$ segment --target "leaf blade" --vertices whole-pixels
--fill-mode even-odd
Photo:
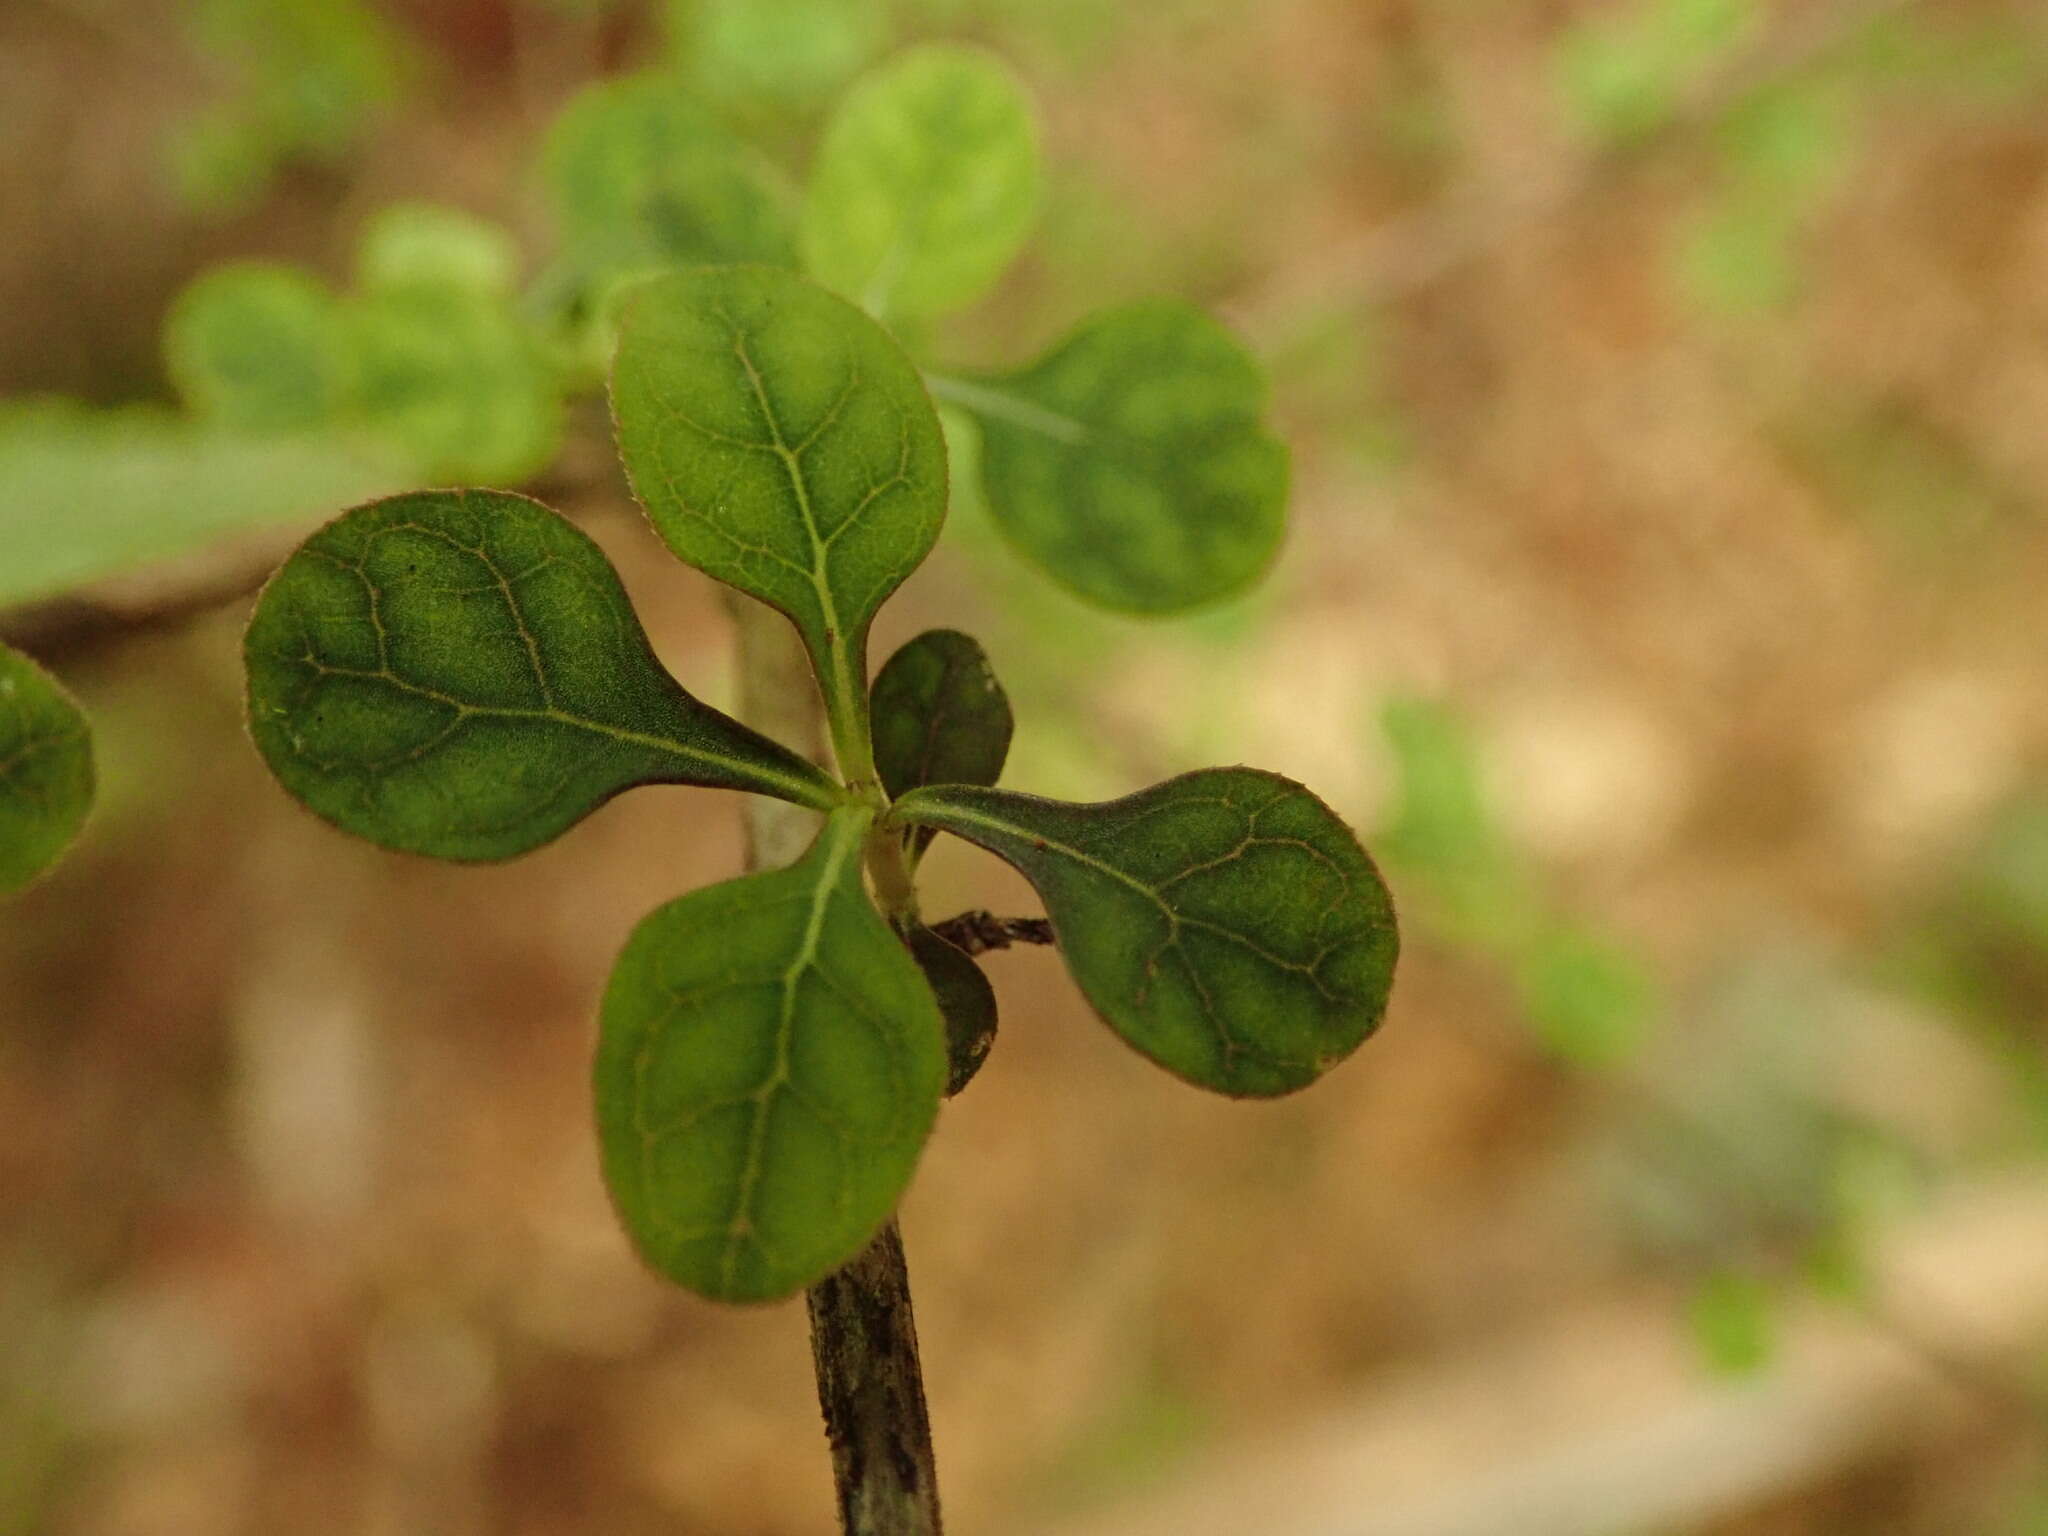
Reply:
[[[1223,600],[1254,584],[1276,557],[1284,529],[1288,468],[1286,448],[1263,425],[1266,385],[1259,366],[1244,346],[1204,312],[1175,302],[1147,302],[1112,310],[1089,321],[1027,368],[1008,375],[928,381],[939,398],[973,412],[983,427],[983,479],[989,508],[1017,548],[1070,591],[1112,610],[1173,614]]]
[[[952,783],[987,786],[998,782],[1015,726],[1010,704],[980,643],[960,631],[937,629],[924,632],[899,648],[878,672],[871,690],[875,755],[882,784],[892,799],[925,784]]]
[[[1068,967],[1098,1013],[1130,1044],[1162,1066],[1199,1086],[1239,1096],[1270,1096],[1305,1086],[1356,1048],[1381,1022],[1399,947],[1392,902],[1370,859],[1336,815],[1297,783],[1261,771],[1237,768],[1193,772],[1116,801],[1077,806],[989,788],[937,786],[914,790],[894,804],[891,818],[950,831],[1001,855],[1025,874],[1044,899]]]
[[[935,541],[947,507],[945,446],[934,409],[915,370],[886,332],[854,307],[794,274],[764,267],[699,268],[655,279],[639,289],[624,318],[611,387],[619,442],[630,482],[661,536],[682,560],[786,613],[802,632],[824,691],[844,775],[870,778],[865,647],[873,612],[925,557]]]
[[[877,315],[932,315],[963,306],[984,295],[1013,260],[1035,220],[1042,188],[1038,132],[1029,99],[1011,71],[991,54],[960,45],[934,44],[910,50],[856,84],[826,128],[803,212],[799,238],[807,272]]]
[[[602,1007],[594,1086],[604,1175],[616,1208],[643,1259],[681,1285],[717,1300],[760,1301],[794,1293],[857,1254],[894,1209],[933,1123],[947,1073],[943,1023],[918,967],[870,903],[860,882],[860,851],[870,813],[850,806],[834,814],[805,858],[787,870],[751,875],[687,895],[653,913],[632,936],[614,971]]]
[[[81,710],[59,683],[31,659],[0,644],[0,897],[21,891],[52,867],[77,837],[90,812],[97,786],[90,725]]]
[[[744,789],[825,808],[841,797],[818,769],[693,698],[660,667],[609,562],[587,536],[538,502],[500,491],[454,491],[399,495],[347,512],[311,537],[264,588],[245,639],[250,729],[273,772],[296,797],[329,822],[390,849],[461,860],[507,859],[551,840],[621,791],[640,784],[681,783]]]

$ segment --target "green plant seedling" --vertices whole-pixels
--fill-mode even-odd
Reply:
[[[46,872],[76,838],[90,812],[95,792],[95,768],[90,729],[84,715],[62,686],[39,666],[13,649],[0,645],[0,897],[18,892]]]
[[[1266,1096],[1301,1088],[1349,1054],[1381,1022],[1398,947],[1393,909],[1372,862],[1337,816],[1299,784],[1249,768],[1203,769],[1104,804],[1067,804],[995,788],[1013,728],[1008,704],[979,645],[945,630],[914,639],[870,681],[866,639],[876,611],[933,547],[947,504],[946,454],[931,396],[896,342],[862,310],[788,270],[733,266],[683,269],[641,285],[624,313],[611,390],[622,459],[657,533],[682,560],[787,615],[810,653],[837,767],[831,775],[692,697],[657,664],[610,565],[586,537],[535,501],[491,491],[418,492],[356,508],[308,539],[263,592],[247,635],[249,712],[256,743],[284,786],[333,824],[392,849],[460,859],[506,859],[556,837],[611,796],[639,784],[683,783],[741,789],[822,812],[817,839],[798,861],[685,895],[646,918],[625,948],[603,1000],[594,1100],[604,1175],[624,1226],[647,1263],[692,1291],[727,1302],[775,1299],[814,1284],[860,1253],[895,1208],[945,1095],[970,1079],[994,1036],[994,997],[954,925],[923,922],[915,859],[936,831],[961,835],[1017,865],[1044,898],[1053,935],[1083,994],[1119,1036],[1182,1079],[1229,1095]]]

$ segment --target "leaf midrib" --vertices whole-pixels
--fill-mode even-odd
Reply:
[[[742,1243],[753,1236],[753,1203],[760,1177],[772,1097],[790,1082],[790,1048],[794,1031],[796,989],[802,974],[814,965],[827,911],[850,850],[858,846],[864,832],[863,817],[848,815],[831,817],[823,834],[828,841],[823,863],[813,890],[802,940],[783,975],[776,1033],[774,1066],[767,1078],[747,1097],[753,1105],[746,1162],[741,1171],[721,1262],[721,1279],[726,1292],[731,1292]]]

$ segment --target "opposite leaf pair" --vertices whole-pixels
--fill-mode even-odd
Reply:
[[[876,609],[932,548],[946,507],[945,453],[934,409],[912,366],[873,320],[793,274],[762,268],[697,268],[648,282],[625,317],[612,390],[627,473],[659,533],[684,560],[788,614],[807,644],[827,708],[838,780],[692,697],[659,666],[610,566],[589,539],[534,501],[488,491],[419,493],[360,508],[315,534],[264,592],[247,636],[251,721],[258,745],[285,786],[334,823],[392,848],[464,859],[505,858],[546,842],[625,787],[654,782],[714,785],[772,795],[826,812],[820,837],[799,863],[685,896],[645,920],[622,955],[605,999],[595,1087],[605,1175],[626,1225],[648,1261],[693,1290],[732,1301],[781,1296],[813,1282],[856,1253],[895,1207],[948,1084],[947,1007],[977,1008],[973,963],[920,926],[910,872],[933,830],[950,830],[1012,861],[1040,891],[1069,966],[1098,1013],[1134,1046],[1188,1080],[1231,1094],[1274,1094],[1303,1085],[1346,1054],[1379,1022],[1397,942],[1386,889],[1347,828],[1299,785],[1248,769],[1204,770],[1104,806],[1067,805],[993,789],[1009,736],[1009,713],[978,649],[963,636],[921,636],[869,685],[865,643]]]

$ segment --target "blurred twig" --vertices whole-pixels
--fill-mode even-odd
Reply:
[[[1050,922],[1042,918],[999,918],[984,910],[967,911],[931,926],[931,931],[971,956],[1017,944],[1053,945],[1056,941]]]

